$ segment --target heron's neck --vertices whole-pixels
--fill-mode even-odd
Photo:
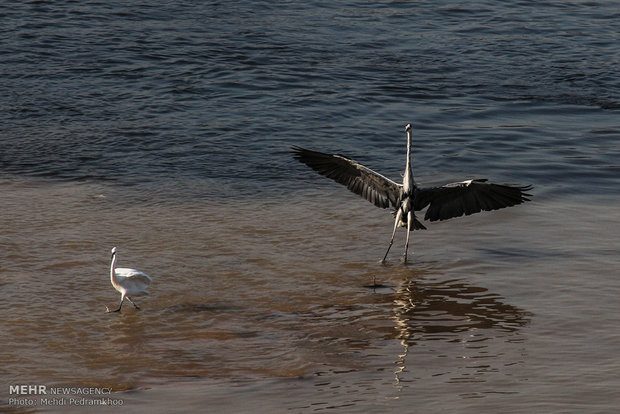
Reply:
[[[413,190],[414,182],[413,175],[411,167],[411,132],[407,131],[407,155],[405,172],[403,176],[403,189],[405,193],[409,193]]]

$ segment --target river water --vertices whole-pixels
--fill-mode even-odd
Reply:
[[[277,2],[234,2],[8,1],[0,5],[0,235],[3,254],[0,269],[0,408],[10,412],[84,412],[79,388],[90,402],[102,397],[94,392],[108,389],[108,404],[123,405],[124,412],[494,412],[614,412],[620,404],[619,250],[620,110],[620,5],[616,2]],[[345,154],[398,181],[405,166],[405,123],[414,126],[413,166],[416,179],[422,187],[472,178],[534,186],[532,201],[517,207],[429,224],[427,231],[412,233],[413,253],[407,266],[399,262],[405,235],[400,231],[386,265],[379,264],[391,235],[392,216],[296,162],[288,151],[291,145]],[[105,314],[121,297],[109,283],[110,248],[118,246],[120,267],[135,267],[153,276],[150,296],[135,296],[141,312],[127,304],[120,314]],[[16,394],[15,385],[75,388],[54,404],[50,394]],[[111,407],[89,407],[99,413]]]

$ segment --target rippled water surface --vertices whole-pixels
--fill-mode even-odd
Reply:
[[[39,395],[16,396],[9,387],[18,384],[112,389],[107,397],[121,401],[125,412],[307,412],[410,412],[412,407],[429,412],[613,412],[620,403],[618,235],[620,109],[619,58],[620,9],[616,2],[381,2],[372,5],[364,2],[114,2],[27,1],[0,4],[0,187],[0,264],[0,404],[10,412],[83,412],[84,406],[42,403]],[[413,256],[406,266],[399,261],[405,234],[399,233],[386,265],[379,264],[391,234],[392,216],[297,163],[288,152],[291,145],[345,154],[398,181],[405,163],[405,123],[414,124],[413,172],[422,186],[473,178],[534,185],[532,202],[517,207],[427,225],[428,231],[412,233]],[[135,296],[141,312],[127,305],[120,314],[105,314],[105,307],[118,305],[119,295],[109,283],[110,248],[119,248],[119,266],[139,268],[154,277],[150,296]],[[34,399],[34,408],[11,398]]]

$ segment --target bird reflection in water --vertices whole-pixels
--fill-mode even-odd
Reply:
[[[443,281],[430,280],[417,278],[408,278],[395,288],[393,299],[393,319],[395,324],[396,336],[403,348],[396,361],[395,377],[396,385],[400,388],[403,375],[407,370],[407,358],[411,347],[435,340],[459,343],[466,347],[473,347],[473,342],[479,343],[496,337],[510,336],[529,323],[531,314],[514,306],[504,303],[500,295],[489,292],[486,288],[475,286],[463,280],[456,279]]]

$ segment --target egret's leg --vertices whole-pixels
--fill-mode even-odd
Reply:
[[[408,253],[409,240],[410,236],[411,228],[413,220],[413,212],[409,210],[407,217],[407,232],[405,246],[405,251],[403,259],[403,263],[407,263]]]
[[[140,310],[139,306],[135,303],[133,302],[129,296],[126,296],[126,297],[130,302],[131,303],[132,303],[137,310]]]
[[[108,310],[110,309],[106,307],[107,313],[115,312],[119,312],[121,311],[122,303],[123,305],[124,296],[122,296],[121,299],[119,306],[116,310],[112,311]]]
[[[395,234],[399,223],[402,216],[402,211],[400,208],[397,212],[395,219],[394,227],[390,242],[386,252],[383,259],[382,258],[381,263],[384,263],[386,259],[394,240]]]

